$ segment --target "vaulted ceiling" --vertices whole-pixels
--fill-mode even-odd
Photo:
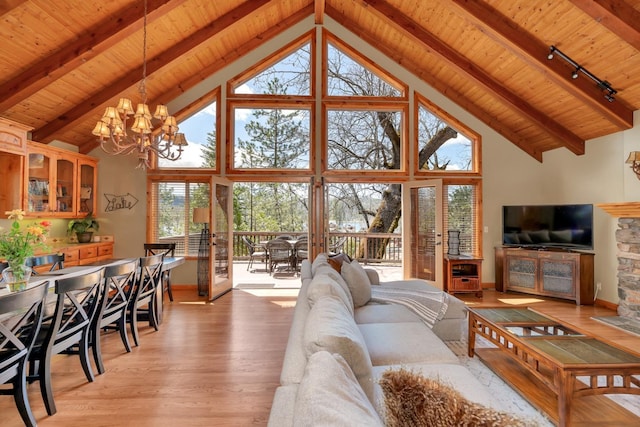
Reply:
[[[563,147],[577,155],[584,154],[586,140],[633,127],[633,111],[640,109],[640,0],[209,0],[148,0],[147,92],[150,104],[167,103],[301,20],[311,17],[320,25],[328,16],[451,99],[533,157],[541,161],[543,152]],[[77,145],[82,153],[97,147],[91,131],[107,105],[115,105],[120,96],[132,97],[142,76],[143,0],[111,0],[107,2],[89,2],[85,0],[7,0],[0,2],[0,116],[31,126],[33,140],[45,143],[58,140]],[[593,76],[608,83],[616,91],[613,103],[605,98],[606,91],[584,72],[571,79],[575,66],[557,55],[549,61],[550,46],[555,46]],[[180,120],[192,112],[193,104],[175,113]]]

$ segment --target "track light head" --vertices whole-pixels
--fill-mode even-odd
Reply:
[[[571,75],[571,79],[577,79],[580,73],[584,74],[587,77],[595,82],[597,87],[604,93],[604,96],[607,101],[612,102],[615,100],[614,95],[618,92],[610,86],[612,85],[608,81],[599,79],[594,75],[554,46],[555,45],[550,45],[547,57],[548,60],[552,60],[556,56],[557,56],[565,61],[571,66],[575,68]]]

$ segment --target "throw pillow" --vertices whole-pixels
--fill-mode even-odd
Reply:
[[[352,316],[354,315],[353,307],[353,303],[347,291],[328,275],[321,273],[317,273],[308,285],[307,294],[307,298],[310,306],[312,306],[323,297],[328,296],[334,296],[339,298],[346,306]]]
[[[364,339],[354,319],[343,302],[335,296],[325,296],[316,301],[308,314],[303,337],[304,346],[308,358],[317,351],[328,351],[332,353],[337,353],[344,357],[361,385],[367,396],[373,401],[372,365]]]
[[[348,264],[344,263],[342,267],[342,271],[341,273],[351,292],[354,303],[354,307],[360,307],[366,304],[371,298],[371,284],[368,276],[365,270],[360,265],[357,260],[354,260]]]
[[[384,395],[385,425],[389,427],[421,426],[426,427],[464,426],[473,427],[524,427],[531,424],[504,413],[467,400],[457,391],[451,387],[436,380],[429,379],[403,368],[396,371],[392,370],[385,371],[379,382]]]
[[[351,369],[342,356],[323,351],[312,354],[305,369],[305,373],[297,392],[293,418],[293,426],[383,426],[382,421],[358,383]]]

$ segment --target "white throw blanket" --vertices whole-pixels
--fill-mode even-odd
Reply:
[[[385,304],[392,303],[402,305],[411,310],[422,319],[427,326],[431,328],[434,326],[435,322],[442,319],[447,310],[449,298],[449,294],[441,291],[423,291],[399,287],[372,286],[372,296],[371,301]]]

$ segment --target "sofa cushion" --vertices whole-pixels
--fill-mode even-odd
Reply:
[[[422,322],[422,320],[412,311],[406,307],[398,304],[390,304],[370,303],[356,309],[355,308],[354,317],[357,324],[374,323],[386,323],[409,322]]]
[[[373,384],[371,380],[372,365],[363,336],[346,306],[339,298],[332,296],[326,296],[316,301],[309,312],[304,331],[304,346],[306,350],[307,358],[316,352],[325,350],[333,353],[337,353],[344,357],[356,376],[367,396],[373,401]]]
[[[310,356],[303,379],[298,388],[293,415],[293,426],[383,426],[382,421],[356,379],[351,369],[343,357],[338,354],[333,355],[325,351],[319,351]]]
[[[321,265],[329,265],[327,261],[328,257],[326,253],[319,253],[313,261],[311,267],[311,272],[314,277],[316,273],[316,269]]]
[[[342,300],[352,316],[354,315],[354,311],[353,302],[349,294],[348,290],[346,290],[327,274],[323,273],[317,273],[308,285],[307,294],[307,298],[311,307],[317,301],[323,297],[328,296],[334,296]]]
[[[293,416],[297,392],[299,385],[297,384],[292,384],[290,385],[282,385],[276,389],[268,421],[268,427],[274,427],[293,426]]]
[[[522,427],[529,425],[523,421],[509,415],[470,401],[466,399],[452,386],[443,381],[424,377],[417,373],[402,368],[398,370],[388,370],[382,376],[380,384],[384,394],[384,403],[385,425],[390,426],[452,426],[456,425],[473,426],[505,426]]]
[[[446,363],[459,364],[458,358],[431,329],[421,322],[397,322],[395,323],[374,323],[358,325],[364,339],[373,366],[413,363]]]
[[[357,259],[348,264],[343,264],[341,273],[351,292],[354,303],[354,307],[360,307],[366,304],[371,298],[371,284],[365,271],[358,262]]]
[[[341,274],[336,272],[334,269],[328,265],[319,265],[316,270],[314,277],[317,275],[324,274],[328,276],[332,279],[339,285],[343,288],[350,302],[350,304],[353,308],[354,304],[353,298],[351,292],[347,284]]]

